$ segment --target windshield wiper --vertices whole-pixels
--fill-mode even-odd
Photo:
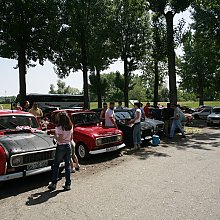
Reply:
[[[16,122],[9,121],[9,123],[17,127],[17,126],[21,126],[15,123]]]
[[[0,123],[0,127],[5,128],[3,129],[7,129],[7,127],[1,124]]]

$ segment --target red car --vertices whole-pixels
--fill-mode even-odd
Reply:
[[[125,145],[123,142],[123,132],[115,128],[107,128],[103,127],[99,124],[99,120],[96,113],[88,110],[76,110],[70,109],[68,110],[57,110],[52,113],[52,121],[48,126],[48,130],[56,128],[55,127],[56,116],[59,112],[66,111],[73,122],[74,128],[73,138],[76,145],[76,152],[78,156],[82,159],[86,158],[90,154],[98,154],[106,152],[114,151],[119,150],[125,147]],[[47,132],[50,133],[50,131]]]
[[[45,132],[41,131],[41,128],[35,116],[29,113],[16,110],[0,110],[0,184],[4,181],[33,175],[45,172],[50,171],[52,166],[55,154],[56,147],[53,143],[53,141]]]

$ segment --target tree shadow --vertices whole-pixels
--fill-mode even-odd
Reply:
[[[141,160],[145,160],[152,156],[157,157],[169,157],[171,156],[165,153],[159,152],[154,149],[147,147],[143,147],[145,148],[140,148],[142,149],[135,151],[137,150],[131,150],[127,152],[127,155],[132,155],[140,159]]]
[[[198,150],[212,151],[214,147],[215,148],[220,147],[220,141],[219,143],[220,135],[220,131],[218,134],[217,132],[210,129],[206,129],[205,132],[195,134],[191,135],[193,136],[187,135],[187,138],[185,139],[180,138],[180,136],[177,136],[173,139],[172,140],[166,139],[163,140],[163,143],[162,148],[164,144],[166,147],[169,146],[177,148],[179,150],[186,150],[190,148]]]
[[[44,173],[33,176],[17,179],[6,181],[0,189],[0,199],[8,198],[14,196],[37,189],[43,187],[47,186],[51,179],[51,172],[46,172],[48,173]],[[62,179],[62,177],[66,174],[62,173],[59,176],[59,177],[58,181]]]
[[[58,195],[59,193],[64,192],[66,191],[62,190],[56,190],[54,191],[48,190],[43,192],[31,194],[32,195],[28,197],[28,202],[27,200],[25,204],[28,206],[31,206],[41,204],[46,202],[50,199]]]

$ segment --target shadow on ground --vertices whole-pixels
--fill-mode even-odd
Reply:
[[[50,199],[58,195],[59,193],[64,192],[66,191],[62,190],[59,190],[53,191],[48,190],[38,193],[30,194],[32,195],[28,197],[28,201],[25,203],[27,206],[31,206],[41,204],[46,202]]]
[[[185,150],[189,148],[200,150],[210,151],[214,150],[214,148],[220,147],[220,133],[219,128],[215,127],[210,127],[212,128],[203,127],[205,128],[200,131],[202,132],[194,133],[188,133],[186,138],[179,138],[181,137],[177,135],[174,139],[171,140],[166,138],[163,140],[162,147],[167,147],[172,146],[170,147],[175,147],[180,150]]]

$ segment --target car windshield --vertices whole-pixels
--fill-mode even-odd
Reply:
[[[99,120],[96,114],[94,113],[79,113],[81,114],[76,114],[72,115],[73,120],[74,124],[81,124],[79,125],[88,124],[95,124],[99,122]]]
[[[115,116],[116,120],[129,119],[131,119],[131,114],[130,116],[129,112],[115,112]]]
[[[203,112],[210,112],[212,110],[208,108],[206,108],[201,111]]]
[[[11,115],[9,116],[0,116],[0,130],[10,129],[14,129],[18,126],[28,126],[34,128],[38,128],[38,124],[35,117],[29,116]]]
[[[212,112],[218,114],[220,114],[220,108],[214,108]]]

